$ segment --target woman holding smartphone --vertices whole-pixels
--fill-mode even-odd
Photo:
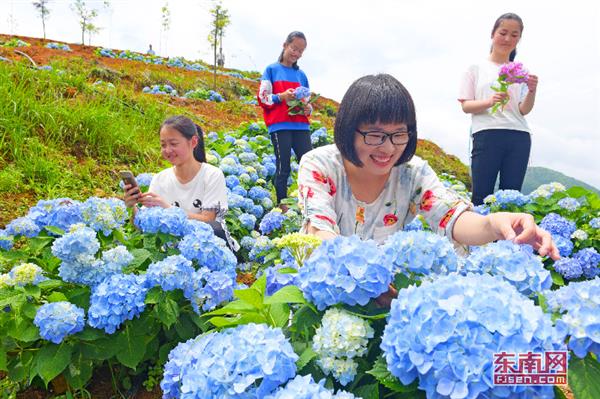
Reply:
[[[231,243],[225,224],[224,217],[228,209],[227,200],[227,192],[224,175],[220,169],[207,163],[206,159],[202,129],[190,119],[184,116],[179,115],[170,117],[163,122],[159,130],[162,157],[172,164],[173,166],[154,175],[147,193],[141,193],[138,187],[126,184],[124,188],[125,192],[125,202],[128,207],[134,207],[136,203],[149,207],[158,206],[165,208],[176,206],[182,208],[187,214],[189,218],[208,223],[213,229],[216,235]]]

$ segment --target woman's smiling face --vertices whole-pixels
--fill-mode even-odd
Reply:
[[[409,133],[408,132],[406,123],[365,123],[360,125],[355,133],[355,137],[354,144],[358,158],[363,165],[362,168],[368,174],[379,176],[388,175],[393,167],[398,161],[402,155],[408,143],[399,145],[393,144],[389,135],[396,135],[397,138]],[[376,145],[372,145],[366,144],[364,134],[368,133],[383,134],[388,135],[383,143]]]

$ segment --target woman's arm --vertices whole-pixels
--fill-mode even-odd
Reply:
[[[525,97],[523,101],[519,105],[519,109],[522,115],[527,115],[533,108],[535,102],[536,92],[538,81],[538,77],[535,75],[530,75],[527,84],[528,88],[528,92]]]
[[[503,101],[507,97],[507,93],[498,92],[493,94],[490,98],[481,100],[461,100],[461,104],[463,112],[471,114],[476,114],[484,112],[488,109],[492,107],[496,103]]]
[[[458,242],[465,245],[480,245],[499,240],[512,240],[518,244],[529,244],[542,256],[549,256],[555,260],[560,258],[558,250],[553,242],[550,234],[546,231],[537,226],[532,216],[524,213],[517,213],[499,212],[483,216],[470,211],[465,211],[457,218],[452,231],[453,239]]]
[[[187,213],[188,218],[191,219],[200,221],[204,222],[215,221],[216,219],[216,211],[211,211],[205,210],[207,211],[202,211],[198,213],[194,213],[188,212]]]
[[[306,230],[308,234],[314,235],[324,240],[331,239],[332,239],[338,236],[336,233],[329,231],[320,230],[317,228],[311,225],[310,220],[306,225]]]

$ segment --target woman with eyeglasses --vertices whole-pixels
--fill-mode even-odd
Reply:
[[[283,48],[277,62],[268,66],[262,75],[258,96],[258,103],[263,108],[264,120],[270,134],[276,159],[276,171],[274,177],[274,183],[278,204],[287,197],[287,185],[291,170],[291,153],[292,147],[299,163],[303,155],[312,149],[308,117],[312,112],[312,107],[307,103],[304,107],[302,115],[290,115],[287,102],[296,98],[295,90],[299,87],[309,88],[308,80],[305,74],[299,67],[297,62],[302,56],[307,44],[305,36],[302,32],[294,31],[289,34],[283,44]],[[282,209],[287,210],[286,205],[281,205]]]
[[[386,74],[364,76],[353,83],[345,94],[339,107],[334,129],[334,144],[313,149],[302,158],[298,175],[299,201],[304,217],[303,231],[325,239],[356,234],[363,239],[372,239],[380,243],[395,232],[401,230],[419,214],[425,218],[434,231],[462,245],[479,245],[496,240],[511,239],[518,243],[529,243],[543,256],[558,258],[558,251],[549,234],[536,225],[532,216],[524,213],[496,213],[484,216],[471,211],[472,205],[444,186],[427,163],[414,155],[417,144],[417,134],[415,108],[410,94],[398,80]]]
[[[538,81],[537,76],[530,74],[527,83],[515,83],[510,85],[507,93],[497,92],[492,89],[498,77],[500,67],[504,64],[514,61],[516,54],[516,48],[523,30],[523,21],[518,15],[511,13],[502,14],[496,21],[491,32],[492,45],[490,54],[485,60],[469,67],[462,79],[459,98],[463,111],[472,115],[471,134],[473,138],[473,146],[471,156],[472,186],[472,200],[475,205],[481,205],[486,196],[493,193],[498,174],[500,176],[499,189],[521,190],[527,168],[531,146],[530,129],[524,117],[533,109]],[[505,101],[509,101],[495,112],[492,111],[494,106]]]

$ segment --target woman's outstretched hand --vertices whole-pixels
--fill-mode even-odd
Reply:
[[[532,216],[525,213],[516,213],[501,212],[488,215],[490,226],[500,239],[511,240],[517,244],[529,244],[542,256],[548,256],[555,260],[560,259],[559,251],[554,243],[550,234],[546,231],[537,226]]]

